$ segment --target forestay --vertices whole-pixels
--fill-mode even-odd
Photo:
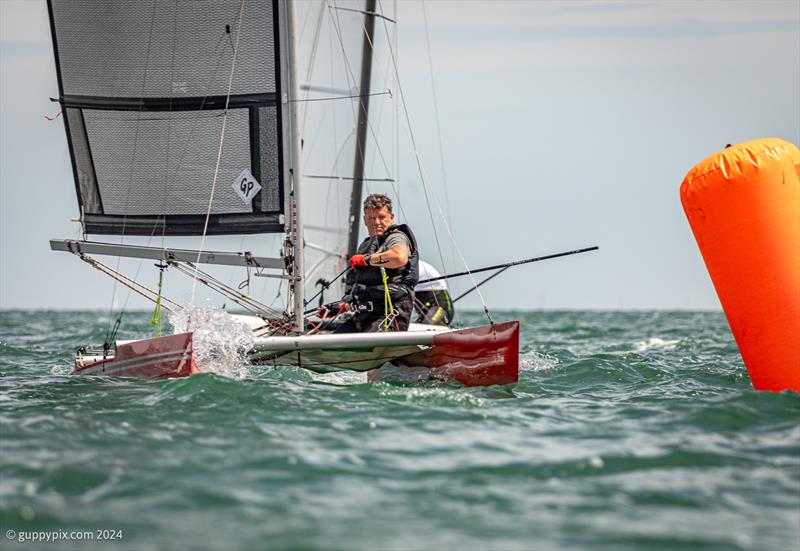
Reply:
[[[282,139],[286,105],[282,89],[284,61],[277,0],[249,0],[243,4],[219,0],[128,2],[48,0],[64,118],[83,226],[86,233],[144,235],[202,235],[210,205],[207,234],[283,232],[286,212],[284,185],[286,139]],[[227,100],[229,105],[220,165],[212,199],[212,187]],[[238,32],[238,52],[233,53]]]

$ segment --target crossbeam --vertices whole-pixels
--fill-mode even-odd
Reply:
[[[76,254],[92,254],[145,259],[156,260],[167,262],[184,262],[231,266],[274,269],[285,270],[285,261],[281,258],[257,257],[241,252],[200,251],[188,249],[177,249],[106,243],[78,240],[60,240],[52,239],[50,243],[51,250],[70,252]]]

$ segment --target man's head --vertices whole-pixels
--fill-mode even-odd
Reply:
[[[364,221],[370,237],[382,235],[394,222],[394,215],[392,212],[392,204],[391,200],[388,196],[381,194],[372,194],[367,197],[363,203],[364,211]]]

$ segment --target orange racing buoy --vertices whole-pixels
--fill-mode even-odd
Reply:
[[[752,141],[729,147],[708,157],[689,171],[680,188],[682,204],[754,387],[758,390],[782,391],[789,388],[800,392],[800,152],[794,144],[778,139],[771,138]]]

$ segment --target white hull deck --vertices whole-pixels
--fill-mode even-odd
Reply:
[[[434,336],[453,331],[447,327],[416,324],[411,324],[407,332],[330,334],[320,334],[305,336],[282,336],[256,337],[254,348],[248,356],[249,362],[255,365],[287,365],[304,368],[318,372],[326,372],[342,370],[361,371],[369,371],[399,358],[427,350],[433,345]]]

